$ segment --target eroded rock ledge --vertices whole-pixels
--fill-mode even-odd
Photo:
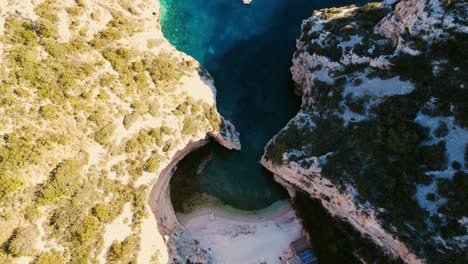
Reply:
[[[208,251],[200,247],[192,238],[190,234],[179,222],[176,216],[171,200],[169,184],[177,164],[181,160],[192,151],[205,145],[209,142],[211,138],[228,149],[233,150],[240,150],[241,146],[239,138],[239,134],[232,123],[222,118],[221,128],[219,132],[208,132],[206,138],[196,141],[188,143],[184,148],[175,153],[171,161],[161,172],[158,178],[150,193],[148,202],[157,220],[159,232],[163,236],[168,248],[170,262],[183,262],[190,261],[193,263],[213,263],[212,257]]]
[[[221,126],[220,131],[216,132],[209,132],[208,135],[212,137],[215,140],[221,145],[226,148],[230,150],[241,150],[241,145],[239,137],[239,134],[236,129],[233,123],[222,116],[222,122]]]

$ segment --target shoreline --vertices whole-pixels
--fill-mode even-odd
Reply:
[[[257,210],[249,211],[242,210],[234,208],[228,205],[219,206],[205,207],[198,208],[191,212],[187,214],[183,213],[176,213],[176,216],[180,224],[183,226],[195,218],[199,218],[208,217],[208,214],[214,213],[215,217],[215,221],[218,218],[239,222],[246,223],[258,223],[262,222],[273,221],[286,215],[288,215],[292,212],[295,212],[288,200],[281,200],[275,202],[269,206],[265,208]]]
[[[194,150],[203,146],[209,143],[209,139],[205,138],[200,140],[188,143],[183,149],[177,151],[172,158],[169,164],[162,170],[157,179],[157,181],[153,186],[148,196],[147,201],[157,221],[160,234],[164,237],[173,234],[176,229],[182,227],[177,218],[174,210],[170,196],[170,190],[169,186],[171,178],[172,178],[173,170],[182,159]]]
[[[302,226],[289,200],[280,200],[263,209],[251,211],[239,210],[227,205],[209,207],[197,209],[188,214],[176,214],[171,200],[169,184],[178,163],[190,153],[210,142],[210,136],[199,140],[190,142],[183,148],[175,152],[171,160],[160,173],[157,181],[151,189],[147,201],[156,220],[159,233],[162,237],[164,243],[167,247],[169,259],[174,258],[191,259],[203,261],[209,261],[213,260],[217,263],[281,263],[280,258],[288,260],[291,256],[289,248],[290,243],[302,236]],[[210,220],[208,216],[213,211],[215,215],[214,220]],[[232,247],[238,249],[233,253]],[[179,250],[184,253],[180,256]],[[185,254],[188,249],[189,255]]]
[[[250,211],[232,210],[232,208],[224,206],[220,207],[198,209],[191,213],[183,215],[179,213],[177,216],[182,226],[201,247],[208,250],[215,263],[274,263],[278,264],[282,263],[281,259],[288,259],[293,256],[289,248],[289,244],[302,236],[302,228],[301,224],[288,200],[281,200],[264,209],[256,211]],[[209,213],[214,213],[214,217],[209,218]]]

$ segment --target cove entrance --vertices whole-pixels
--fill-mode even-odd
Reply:
[[[197,203],[221,203],[245,210],[253,210],[266,207],[278,200],[287,198],[286,192],[273,181],[272,175],[265,171],[258,163],[266,144],[298,111],[301,99],[293,94],[290,72],[291,60],[295,47],[295,39],[299,36],[301,21],[311,15],[313,10],[329,6],[343,6],[351,1],[274,0],[257,0],[246,6],[239,0],[160,0],[162,9],[161,25],[165,36],[177,49],[185,52],[196,58],[213,76],[217,90],[218,110],[225,116],[232,120],[241,134],[242,151],[227,151],[213,143],[192,153],[179,163],[171,184],[172,200],[176,211],[181,211],[184,204]]]

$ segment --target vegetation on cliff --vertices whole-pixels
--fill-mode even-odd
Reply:
[[[45,1],[22,9],[21,4],[30,5],[30,3],[1,3],[0,8],[0,59],[3,63],[0,72],[0,254],[0,263],[9,263],[22,256],[34,263],[94,263],[96,259],[127,263],[137,260],[139,252],[142,222],[150,216],[146,203],[148,188],[156,179],[156,174],[181,144],[193,138],[203,137],[208,131],[219,130],[220,118],[213,103],[192,97],[179,81],[185,76],[199,75],[197,67],[191,59],[176,53],[163,39],[157,27],[157,17],[152,13],[155,5],[147,1],[129,4],[122,1]],[[129,231],[116,241],[109,241],[104,234],[124,211],[126,204],[131,207],[123,224]]]
[[[385,33],[389,28],[385,20],[389,21],[395,11],[388,6],[374,3],[363,6],[322,10],[303,23],[302,32],[294,58],[293,76],[297,70],[296,82],[304,96],[300,114],[285,127],[266,148],[265,157],[278,165],[293,162],[304,168],[312,166],[311,157],[319,157],[322,176],[329,179],[344,191],[350,185],[356,189],[356,202],[374,209],[383,227],[411,248],[413,252],[431,262],[440,263],[461,263],[466,261],[466,227],[468,183],[466,157],[468,138],[467,115],[468,89],[466,51],[468,40],[466,32],[461,32],[457,26],[443,27],[441,23],[434,25],[444,33],[429,39],[431,33],[423,31],[398,35],[398,39],[391,39]],[[460,25],[464,23],[457,14],[467,11],[467,3],[453,3],[456,9],[432,3],[425,6],[429,16],[442,12],[447,16],[453,16]],[[423,20],[414,26],[425,25]]]

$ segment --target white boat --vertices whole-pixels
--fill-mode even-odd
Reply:
[[[243,0],[243,3],[247,5],[250,4],[251,4],[252,0]]]

